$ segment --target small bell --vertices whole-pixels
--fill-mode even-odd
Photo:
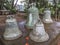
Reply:
[[[24,6],[24,2],[22,1],[21,0],[20,5],[19,9],[21,10],[18,11],[23,11],[24,12],[25,7]]]
[[[49,2],[47,3],[53,6],[54,6],[54,0],[46,0]]]
[[[57,5],[60,1],[60,0],[55,0],[55,2]]]
[[[23,12],[24,12],[25,8],[25,5],[24,0],[14,0],[14,5],[16,9],[17,10]]]
[[[48,9],[47,8],[44,12],[43,22],[46,23],[53,23],[53,20],[51,18],[51,11]]]
[[[15,20],[14,16],[10,15],[8,15],[6,21],[6,28],[4,34],[5,35],[3,35],[5,40],[13,40],[19,38],[22,34],[23,33],[19,30],[16,19]]]
[[[43,42],[48,40],[49,38],[49,36],[45,31],[43,23],[38,22],[34,27],[32,32],[30,33],[30,37],[33,41],[38,42]]]

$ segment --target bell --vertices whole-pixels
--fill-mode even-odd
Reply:
[[[46,0],[49,2],[47,3],[53,6],[54,6],[54,0]]]
[[[53,23],[53,20],[51,18],[51,11],[50,10],[46,8],[44,12],[43,22],[46,23]]]
[[[3,35],[5,40],[13,40],[19,38],[22,34],[23,33],[19,30],[16,19],[15,20],[14,16],[10,15],[8,15],[6,21],[6,28],[4,34],[5,35]]]
[[[49,38],[49,36],[45,31],[43,23],[38,22],[37,24],[36,22],[36,24],[33,29],[34,30],[30,33],[30,37],[33,41],[38,42],[43,42],[48,40]]]
[[[28,11],[29,13],[27,20],[27,24],[26,25],[27,27],[32,29],[34,25],[35,25],[39,18],[39,13],[38,8],[35,7],[35,3],[32,3],[32,5],[29,9]]]
[[[25,2],[21,1],[19,9],[21,9],[19,10],[24,12],[25,6],[24,8],[24,3]]]
[[[55,2],[57,5],[60,1],[60,0],[55,0]]]
[[[24,12],[25,8],[24,0],[14,0],[14,5],[17,11],[18,10],[19,11]]]

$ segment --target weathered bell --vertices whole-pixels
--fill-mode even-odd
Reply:
[[[55,2],[57,5],[60,1],[60,0],[55,0]]]
[[[33,3],[32,4],[32,5],[29,9],[28,11],[29,13],[27,20],[28,18],[27,23],[26,25],[27,27],[32,29],[34,25],[35,25],[39,18],[39,14],[38,7],[37,9]]]
[[[22,34],[23,33],[19,30],[16,19],[15,20],[14,16],[10,15],[8,15],[6,21],[6,28],[4,34],[5,35],[3,35],[5,40],[13,40],[19,38]]]
[[[54,0],[47,0],[48,2],[49,3],[47,4],[54,5]]]
[[[14,5],[16,9],[16,10],[24,12],[25,7],[24,2],[24,0],[14,0]]]
[[[38,22],[34,27],[32,32],[30,33],[30,37],[33,41],[38,42],[43,42],[48,40],[49,38],[49,36],[45,31],[43,23]]]
[[[21,1],[19,9],[21,10],[18,11],[23,11],[24,13],[25,6],[24,8],[24,3],[25,2]]]
[[[53,20],[51,18],[51,11],[50,10],[46,8],[44,12],[43,22],[46,23],[53,23]]]

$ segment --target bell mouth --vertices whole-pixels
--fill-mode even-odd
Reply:
[[[13,40],[17,39],[23,35],[21,34],[19,34],[13,37],[12,35],[11,37],[5,36],[4,37],[5,40]]]
[[[29,35],[31,40],[37,42],[44,42],[49,40],[49,36],[46,32],[44,35],[38,35],[40,36],[34,35],[33,36],[31,31],[30,35]]]

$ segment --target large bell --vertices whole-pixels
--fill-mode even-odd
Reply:
[[[46,8],[44,12],[43,22],[46,23],[53,23],[53,20],[51,18],[51,11],[50,10]]]
[[[14,16],[10,15],[8,15],[6,21],[6,28],[4,34],[5,35],[3,35],[5,40],[13,40],[19,38],[22,34],[23,33],[19,30],[16,19],[15,20]]]
[[[39,13],[38,8],[36,8],[34,3],[32,3],[32,5],[29,9],[28,11],[29,13],[27,20],[28,18],[27,23],[26,25],[27,27],[32,29],[34,25],[35,25],[39,18]]]
[[[32,32],[30,33],[30,37],[33,41],[38,42],[43,42],[48,40],[49,38],[49,36],[45,31],[43,23],[38,22],[34,27]]]

